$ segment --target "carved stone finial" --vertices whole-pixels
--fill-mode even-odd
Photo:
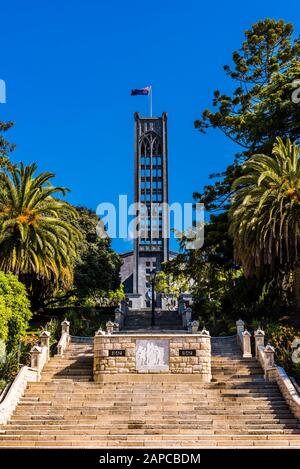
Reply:
[[[255,338],[257,336],[265,336],[265,332],[259,327],[258,328],[254,333]]]
[[[30,352],[33,353],[41,353],[42,351],[42,347],[38,346],[39,345],[35,345],[31,348]]]
[[[207,331],[204,325],[203,328],[201,332],[202,336],[203,335],[209,336],[210,334],[208,330]]]
[[[275,353],[275,348],[269,343],[268,343],[264,350],[265,353]]]
[[[112,334],[114,329],[114,323],[112,321],[108,321],[106,324],[106,330],[107,334]]]
[[[199,321],[194,320],[194,321],[191,322],[191,327],[192,333],[197,333],[199,328]]]

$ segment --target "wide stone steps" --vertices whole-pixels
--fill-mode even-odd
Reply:
[[[160,380],[153,382],[118,382],[118,375],[113,382],[103,384],[91,382],[93,357],[91,344],[72,343],[64,357],[55,357],[45,366],[40,383],[30,383],[10,421],[0,429],[0,447],[99,447],[146,447],[150,448],[187,447],[275,447],[300,448],[300,427],[275,383],[266,383],[261,369],[255,359],[242,359],[235,339],[213,339],[212,373],[214,382],[207,384],[183,381],[166,382],[161,374]]]

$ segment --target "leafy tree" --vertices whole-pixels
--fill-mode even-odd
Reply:
[[[14,144],[10,144],[6,139],[4,133],[8,130],[13,126],[13,122],[6,122],[0,121],[0,167],[6,167],[10,165],[9,160],[9,153],[13,151],[15,147],[15,145]]]
[[[294,270],[294,282],[297,310],[300,311],[300,175],[300,164],[299,159],[300,147],[293,143],[288,138],[285,145],[281,138],[277,138],[271,156],[257,153],[244,164],[244,174],[234,182],[233,189],[236,190],[230,212],[231,222],[230,231],[234,238],[234,247],[237,261],[241,262],[246,276],[256,274],[260,276],[271,275],[275,277],[289,274],[290,270]]]
[[[204,134],[210,127],[218,129],[231,140],[241,146],[241,152],[237,154],[234,163],[229,166],[225,172],[212,175],[222,178],[213,185],[206,186],[203,194],[195,193],[195,197],[205,203],[207,209],[215,210],[228,205],[231,193],[232,183],[240,174],[240,168],[239,163],[258,152],[270,154],[276,137],[289,138],[293,140],[298,140],[300,136],[300,106],[292,101],[291,97],[294,90],[292,81],[299,79],[300,67],[299,57],[300,53],[300,38],[293,39],[293,25],[282,20],[266,19],[254,24],[250,30],[245,31],[245,40],[240,49],[232,53],[233,67],[225,64],[224,69],[226,74],[232,79],[236,86],[231,96],[223,93],[218,90],[214,92],[213,105],[218,109],[214,112],[208,109],[204,110],[200,119],[195,121],[195,127]]]
[[[210,221],[205,228],[205,240],[202,252],[186,252],[184,256],[187,269],[195,275],[194,296],[200,299],[209,298],[217,298],[220,311],[230,310],[234,311],[236,307],[244,307],[239,300],[242,296],[242,286],[247,284],[242,273],[235,277],[240,270],[234,259],[232,239],[229,235],[228,211],[233,193],[232,182],[242,175],[242,163],[255,153],[262,152],[271,155],[271,150],[276,137],[299,139],[300,129],[300,106],[291,99],[294,88],[293,83],[300,75],[299,57],[300,45],[298,38],[293,39],[293,26],[281,20],[265,19],[254,24],[249,30],[245,31],[245,39],[239,50],[233,53],[233,66],[224,65],[224,69],[234,87],[231,94],[215,91],[212,104],[214,108],[204,110],[200,119],[195,121],[195,127],[204,134],[211,128],[219,130],[241,148],[224,172],[212,174],[210,179],[217,179],[205,187],[202,193],[197,192],[193,194],[196,201],[204,202],[206,210],[217,214],[211,214]],[[244,294],[248,302],[248,311],[257,311],[262,302],[287,301],[287,292],[276,290],[274,280],[270,278],[266,280],[258,279],[252,281],[253,295]],[[213,292],[206,290],[204,278],[201,284],[201,276],[207,278],[208,274],[212,280],[209,285],[214,285]],[[282,297],[275,299],[279,292]],[[234,294],[239,290],[239,298]]]
[[[93,304],[95,304],[95,302],[98,306],[105,307],[113,307],[118,306],[120,302],[124,299],[125,299],[125,294],[124,287],[122,283],[121,282],[119,286],[113,290],[96,290],[94,294],[93,300]]]
[[[64,188],[52,186],[50,181],[55,175],[50,172],[45,172],[35,176],[37,165],[24,166],[21,162],[20,167],[11,167],[0,172],[0,183],[2,190],[0,194],[0,268],[5,272],[15,273],[26,286],[31,297],[33,307],[35,308],[42,302],[44,298],[52,294],[60,286],[68,289],[73,283],[73,267],[78,251],[78,246],[81,236],[79,230],[63,219],[64,212],[74,219],[78,216],[75,209],[64,202],[54,198],[54,194],[60,193],[64,195],[68,191]]]
[[[110,238],[100,239],[97,234],[96,228],[99,221],[98,216],[94,212],[82,207],[77,208],[80,217],[76,220],[76,225],[83,235],[83,239],[80,249],[80,257],[76,263],[74,279],[74,285],[76,292],[79,297],[95,296],[95,293],[101,290],[108,291],[117,289],[120,284],[120,274],[119,274],[121,263],[120,257],[112,250]]]
[[[179,273],[176,276],[172,273],[167,274],[165,271],[161,271],[156,274],[155,288],[156,292],[161,294],[163,298],[168,299],[170,295],[177,299],[180,294],[185,292],[190,291],[191,287],[190,281],[183,272]]]
[[[300,46],[299,38],[293,39],[293,25],[282,20],[266,19],[252,25],[251,29],[245,31],[245,39],[238,51],[232,53],[233,66],[225,65],[223,69],[234,85],[234,91],[229,95],[218,90],[214,91],[213,106],[216,110],[205,109],[199,119],[195,121],[195,126],[200,132],[205,133],[212,128],[217,129],[240,147],[240,151],[236,154],[233,162],[222,172],[211,174],[210,179],[218,179],[214,183],[206,185],[202,193],[197,192],[193,194],[196,201],[204,202],[207,211],[229,210],[233,181],[241,175],[241,164],[255,153],[260,152],[271,154],[271,150],[277,136],[298,140],[300,135],[300,106],[291,99],[294,88],[294,80],[299,79],[300,71],[300,64],[299,60]],[[228,235],[229,224],[224,221],[224,214],[217,213],[211,220],[210,226],[206,228],[206,238],[208,230],[218,233],[215,247],[220,257],[231,258],[229,262],[233,263],[232,244]],[[211,236],[210,245],[215,240]]]
[[[111,249],[111,242],[109,238],[102,239],[98,237],[96,230],[99,219],[95,212],[83,207],[77,207],[78,218],[74,219],[70,218],[68,214],[64,214],[64,219],[72,223],[81,234],[81,240],[74,268],[74,281],[71,289],[67,291],[63,290],[54,298],[49,302],[53,305],[58,304],[73,306],[77,305],[90,306],[101,305],[108,302],[115,302],[113,298],[124,295],[120,289],[120,274],[121,258]]]
[[[10,351],[18,346],[20,339],[25,336],[28,324],[31,317],[30,304],[25,286],[20,282],[16,276],[11,273],[6,274],[0,270],[0,337],[5,343],[8,351]]]

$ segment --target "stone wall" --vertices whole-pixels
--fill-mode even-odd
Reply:
[[[277,383],[282,394],[286,400],[294,415],[298,419],[300,419],[300,397],[297,392],[290,379],[282,367],[276,366],[273,371],[273,375]]]
[[[189,375],[202,382],[210,382],[211,378],[211,339],[207,332],[190,334],[186,333],[161,333],[149,334],[145,333],[127,334],[115,334],[109,335],[102,332],[94,337],[94,380],[97,381],[109,380],[108,375],[152,375],[163,374],[177,376],[181,375],[187,379]]]

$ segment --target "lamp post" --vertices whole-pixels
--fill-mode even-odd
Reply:
[[[151,327],[155,326],[155,285],[156,271],[154,270],[150,272],[150,277],[152,288],[152,305],[151,322]]]

